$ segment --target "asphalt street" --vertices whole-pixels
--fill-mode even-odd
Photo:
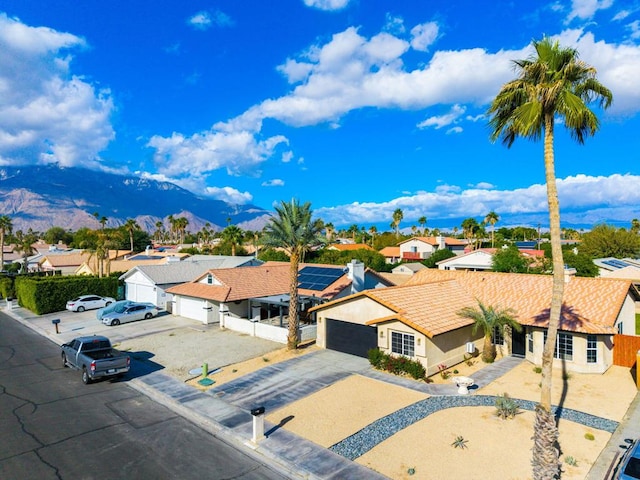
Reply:
[[[125,381],[109,380],[83,386],[79,373],[62,366],[59,346],[0,312],[0,440],[0,478],[6,480],[21,479],[96,479],[101,478],[206,479],[229,479],[258,480],[287,478],[266,465],[234,448],[227,443],[128,386]]]

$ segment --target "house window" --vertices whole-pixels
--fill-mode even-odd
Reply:
[[[572,361],[573,357],[573,336],[567,333],[559,332],[556,338],[556,342],[554,350],[554,358],[567,360]],[[544,335],[544,341],[546,345],[547,333],[545,330]]]
[[[587,363],[597,363],[597,335],[587,335],[587,348],[586,352],[587,356]]]
[[[212,284],[213,282],[213,278],[211,274],[208,274],[207,278],[207,282],[208,284]]]
[[[492,344],[495,345],[504,345],[504,331],[503,327],[497,326],[493,328],[492,335]]]
[[[534,345],[533,332],[531,332],[527,334],[527,338],[528,348],[529,353],[533,353],[534,349]]]
[[[623,334],[623,323],[621,322],[620,321],[617,325],[617,330],[618,334]]]
[[[395,332],[391,332],[391,348],[392,352],[398,354],[403,355],[409,357],[413,357],[415,350],[414,346],[415,342],[415,338],[414,335],[403,333]]]

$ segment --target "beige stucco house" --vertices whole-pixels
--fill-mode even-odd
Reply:
[[[457,255],[463,254],[466,244],[464,241],[451,237],[437,236],[433,237],[414,237],[399,243],[400,253],[400,259],[403,261],[419,261],[427,259],[436,251],[446,249],[451,251]]]
[[[459,363],[471,352],[482,349],[482,332],[472,333],[472,322],[459,316],[458,312],[465,307],[477,307],[479,301],[486,305],[515,309],[517,321],[524,327],[521,332],[495,332],[494,341],[508,354],[524,357],[534,364],[540,364],[548,323],[552,277],[547,275],[516,274],[426,269],[417,273],[401,286],[359,293],[312,308],[317,318],[317,346],[364,356],[370,348],[377,347],[387,353],[406,356],[422,363],[429,374],[436,373],[440,364],[449,366]],[[627,280],[567,277],[563,311],[555,355],[555,366],[563,365],[571,372],[604,373],[613,364],[613,336],[617,333],[635,335],[635,301],[638,293]]]

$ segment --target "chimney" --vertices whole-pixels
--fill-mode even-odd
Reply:
[[[575,268],[571,268],[566,265],[565,264],[564,273],[564,278],[565,284],[570,282],[571,279],[576,276],[577,271]]]
[[[365,269],[364,264],[358,260],[354,259],[347,264],[347,274],[348,278],[352,281],[351,288],[351,294],[357,293],[364,290],[365,278]]]
[[[148,244],[145,248],[145,255],[149,256],[150,254],[151,246],[149,245]]]
[[[436,237],[437,248],[441,250],[444,250],[446,247],[445,237],[444,237],[440,235]]]

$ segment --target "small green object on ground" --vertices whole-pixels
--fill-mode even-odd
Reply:
[[[210,379],[211,378],[204,378],[200,380],[197,383],[203,386],[209,386],[215,383],[215,381]]]

